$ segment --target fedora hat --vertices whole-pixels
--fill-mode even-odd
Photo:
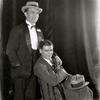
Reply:
[[[30,1],[26,2],[26,5],[24,6],[22,6],[21,11],[24,13],[26,9],[30,8],[34,8],[33,9],[38,11],[40,14],[42,12],[42,8],[39,8],[39,6],[38,2]]]

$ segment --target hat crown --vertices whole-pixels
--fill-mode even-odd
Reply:
[[[30,8],[34,8],[33,9],[38,11],[40,14],[42,12],[42,8],[39,8],[39,6],[38,2],[30,1],[28,1],[25,6],[24,5],[21,9],[21,11],[24,13],[26,9]]]
[[[39,7],[39,4],[37,2],[29,1],[26,3],[26,6],[32,6]]]

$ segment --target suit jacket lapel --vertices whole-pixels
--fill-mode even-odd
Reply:
[[[28,28],[26,24],[25,23],[24,34],[25,32],[26,41],[29,51],[32,52],[31,43],[31,41]],[[38,43],[43,40],[43,35],[40,29],[36,28],[36,31],[38,39]]]
[[[38,38],[38,43],[41,41],[43,41],[43,35],[41,30],[37,28],[36,29],[36,30]]]
[[[49,70],[51,69],[54,70],[53,64],[52,66],[45,60],[41,57],[41,59],[45,64],[45,66],[46,64]]]
[[[24,31],[25,35],[26,43],[28,48],[31,54],[32,50],[31,45],[31,41],[28,28],[26,24],[25,25]]]

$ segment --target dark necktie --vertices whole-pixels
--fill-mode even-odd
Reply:
[[[53,60],[50,60],[50,61],[52,65],[53,71],[55,68],[55,66]]]

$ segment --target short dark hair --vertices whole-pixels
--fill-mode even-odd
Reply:
[[[45,41],[41,41],[39,44],[39,49],[42,49],[44,45],[45,46],[51,46],[52,45],[53,47],[53,43],[49,40],[43,40]]]

